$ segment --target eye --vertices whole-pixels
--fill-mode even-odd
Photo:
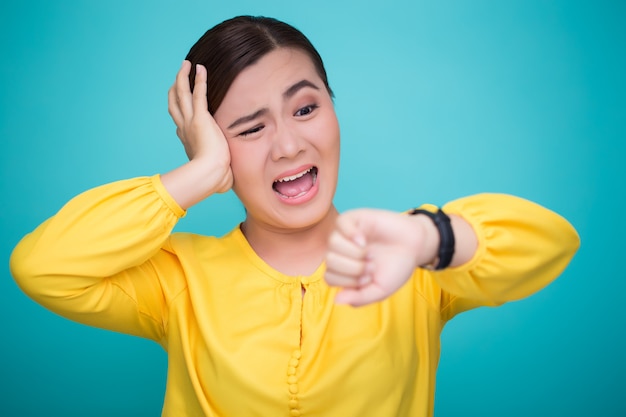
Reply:
[[[260,125],[253,128],[252,128],[240,133],[238,136],[243,137],[245,137],[258,132],[262,130],[264,126],[262,125]]]
[[[314,112],[314,110],[320,107],[316,104],[311,104],[297,110],[295,114],[293,115],[297,116],[301,116],[300,117],[309,115]]]

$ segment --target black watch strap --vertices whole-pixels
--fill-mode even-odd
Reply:
[[[455,248],[455,239],[449,216],[447,216],[439,207],[436,212],[434,212],[424,209],[413,209],[408,212],[409,215],[423,214],[429,217],[434,223],[438,230],[440,237],[440,243],[438,251],[438,259],[437,263],[434,267],[435,270],[440,270],[449,266],[452,260]]]

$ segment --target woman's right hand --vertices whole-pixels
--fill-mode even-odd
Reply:
[[[189,78],[191,63],[185,60],[177,75],[175,83],[168,92],[168,111],[177,127],[176,132],[184,147],[190,163],[161,176],[164,185],[181,206],[185,209],[216,192],[226,192],[232,187],[233,177],[230,165],[230,154],[228,144],[223,133],[208,110],[207,95],[207,75],[206,68],[201,65],[196,65],[196,73],[193,94],[190,87]]]

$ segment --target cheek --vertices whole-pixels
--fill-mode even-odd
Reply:
[[[319,121],[318,125],[315,127],[315,131],[319,132],[316,143],[320,149],[328,153],[335,154],[338,156],[340,144],[340,133],[337,120],[334,113]]]
[[[256,142],[234,142],[230,144],[231,167],[236,187],[243,184],[249,184],[253,182],[262,180],[262,176],[259,174],[262,170],[264,158],[263,153],[259,146],[255,146]]]

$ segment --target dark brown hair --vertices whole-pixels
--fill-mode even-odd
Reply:
[[[273,18],[248,16],[239,16],[220,23],[207,31],[192,47],[186,57],[192,64],[192,68],[189,78],[193,90],[195,75],[195,65],[200,64],[205,66],[207,70],[207,96],[209,112],[213,115],[219,107],[232,83],[239,73],[247,67],[255,63],[266,54],[278,48],[292,48],[300,50],[308,55],[331,97],[333,93],[329,86],[325,69],[320,55],[305,35],[294,27],[288,24]]]

